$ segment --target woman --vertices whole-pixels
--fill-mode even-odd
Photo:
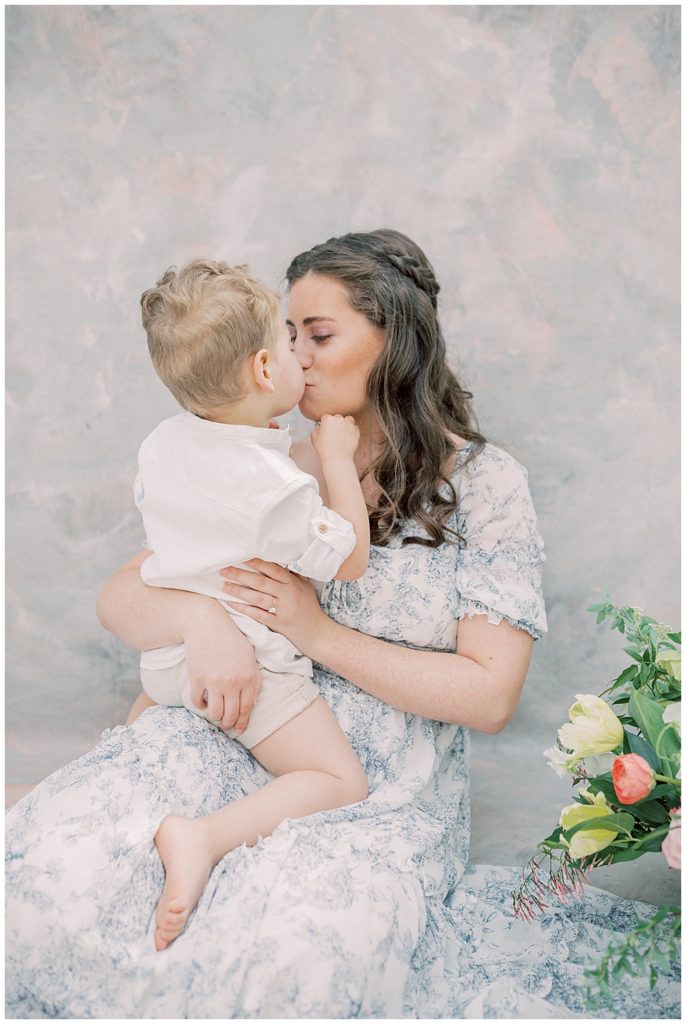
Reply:
[[[369,507],[374,552],[362,581],[326,585],[318,599],[309,583],[272,564],[256,562],[257,574],[227,570],[227,594],[248,603],[248,614],[278,630],[318,663],[316,681],[357,751],[369,780],[370,798],[362,804],[283,823],[269,839],[234,851],[216,867],[187,930],[164,953],[155,953],[150,935],[163,872],[151,840],[166,813],[205,814],[263,784],[266,776],[245,750],[184,709],[155,708],[136,718],[146,703],[139,698],[129,727],[111,731],[92,753],[56,773],[14,809],[10,833],[8,994],[16,1015],[219,1017],[370,1017],[549,1016],[583,1011],[582,957],[608,940],[607,926],[631,928],[630,904],[593,893],[581,906],[549,913],[540,926],[516,923],[507,909],[517,875],[506,868],[464,875],[469,839],[467,728],[497,733],[513,714],[526,674],[533,640],[546,630],[540,587],[542,550],[523,467],[484,440],[473,425],[468,398],[446,366],[444,342],[436,315],[437,281],[421,249],[397,231],[379,231],[336,238],[296,258],[289,268],[289,323],[307,384],[300,410],[314,421],[324,412],[352,414],[361,430],[358,465]],[[102,622],[126,642],[141,649],[185,641],[189,670],[196,680],[223,681],[226,721],[243,725],[250,712],[240,693],[251,688],[255,670],[253,653],[218,604],[196,595],[147,589],[140,582],[141,552],[105,586],[99,605]],[[315,450],[305,441],[293,453],[301,467],[318,476]],[[635,1014],[639,989],[625,996]]]

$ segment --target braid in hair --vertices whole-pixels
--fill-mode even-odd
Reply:
[[[415,286],[426,293],[430,298],[433,308],[437,310],[437,298],[440,287],[430,266],[423,266],[412,256],[390,252],[384,253],[384,257],[392,267],[405,277],[412,281]]]

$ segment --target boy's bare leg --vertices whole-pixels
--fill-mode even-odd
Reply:
[[[140,714],[148,708],[157,705],[145,692],[141,692],[134,702],[128,713],[125,723],[127,725],[131,725]]]
[[[268,836],[281,821],[364,800],[368,793],[366,777],[358,760],[329,707],[321,697],[250,751],[266,769],[277,777],[256,792],[234,802],[208,816],[192,819],[172,814],[164,819],[155,837],[155,842],[166,873],[164,889],[157,908],[155,945],[158,950],[164,949],[182,931],[206,884],[213,866],[225,855],[243,843],[254,845],[260,837]]]

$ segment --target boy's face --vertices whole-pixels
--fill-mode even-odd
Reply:
[[[277,330],[277,338],[272,351],[271,368],[271,377],[275,387],[275,399],[278,403],[278,411],[273,412],[275,416],[283,415],[293,409],[300,401],[303,395],[305,387],[304,373],[299,361],[291,347],[291,333],[284,320],[279,316]]]

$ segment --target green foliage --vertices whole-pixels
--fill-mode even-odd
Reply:
[[[624,730],[621,742],[612,752],[613,770],[594,774],[591,765],[607,766],[607,762],[587,759],[557,743],[564,756],[559,759],[547,752],[555,769],[569,772],[574,786],[583,783],[583,791],[606,800],[607,813],[586,819],[566,829],[558,826],[538,846],[539,852],[522,871],[522,882],[513,895],[515,912],[526,921],[548,906],[547,899],[565,899],[579,894],[591,868],[634,860],[648,853],[659,853],[681,804],[680,759],[681,744],[680,727],[676,722],[664,720],[667,707],[681,700],[680,661],[681,633],[645,615],[640,608],[616,606],[609,596],[589,608],[599,624],[606,621],[626,639],[624,651],[630,661],[600,695],[613,709]],[[619,983],[623,975],[646,976],[652,989],[660,972],[671,973],[676,962],[680,932],[680,909],[662,907],[650,920],[639,925],[620,942],[610,946],[600,963],[586,972],[589,985],[589,1008],[595,1010],[611,1002],[612,986]],[[602,847],[593,857],[571,858],[568,843],[579,832],[589,833],[583,848]],[[630,804],[621,803],[615,785],[626,794],[627,772],[638,772],[630,782],[646,795]],[[620,755],[638,755],[652,770],[652,789],[645,765],[640,767],[631,759],[622,763],[622,773],[615,777]],[[598,832],[617,833],[605,847]],[[578,804],[591,803],[587,795],[573,797]],[[547,875],[540,870],[547,861]]]
[[[612,987],[620,981],[623,974],[627,973],[634,976],[647,977],[650,990],[655,987],[659,973],[670,974],[678,964],[681,927],[680,909],[675,907],[662,907],[648,921],[638,925],[624,940],[610,945],[598,965],[585,971],[588,989],[587,1002],[589,1010],[596,1011],[612,1006]]]
[[[615,605],[608,594],[602,602],[589,606],[588,611],[596,614],[596,624],[609,620],[611,629],[617,629],[630,643],[623,649],[636,664],[624,668],[601,695],[612,692],[623,694],[642,688],[649,690],[656,699],[662,701],[681,700],[681,682],[670,674],[669,670],[658,663],[657,658],[662,651],[677,651],[681,644],[681,633],[643,614],[642,610],[631,606],[620,607]]]

